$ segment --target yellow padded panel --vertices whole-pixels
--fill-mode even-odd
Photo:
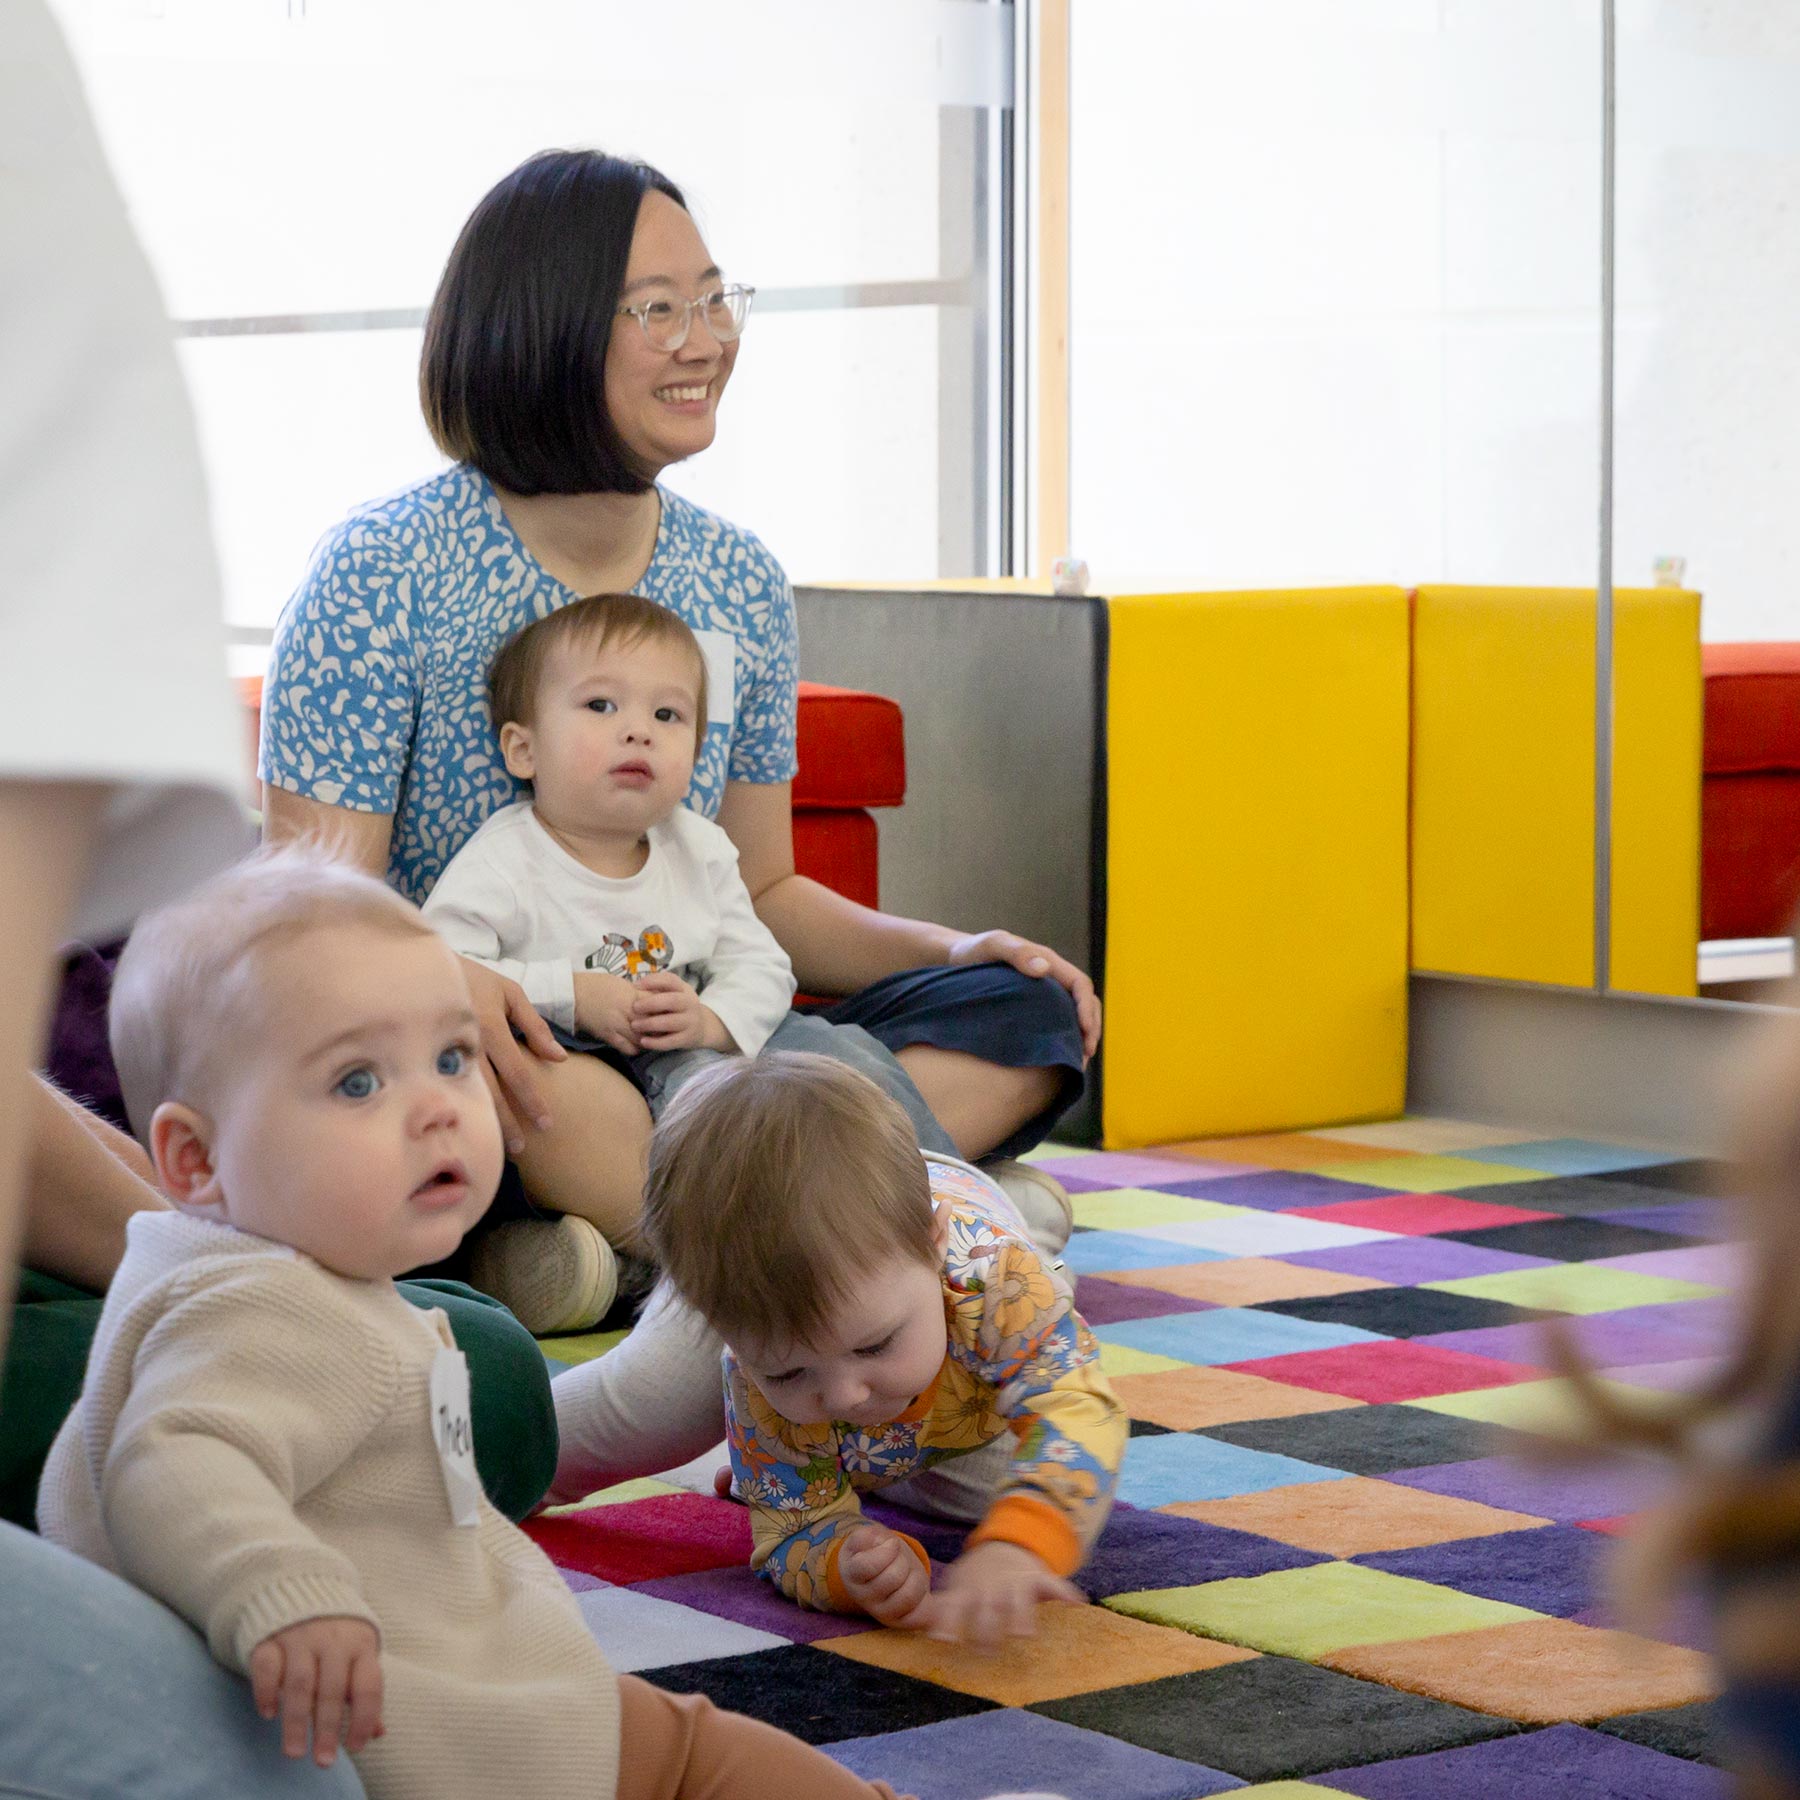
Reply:
[[[1416,595],[1413,652],[1412,963],[1419,969],[1584,986],[1593,979],[1595,594],[1583,589],[1427,586]],[[1623,989],[1679,996],[1696,991],[1702,702],[1698,595],[1678,589],[1622,589],[1615,592],[1615,715],[1611,985]]]
[[[1408,629],[1406,593],[1396,587],[1131,597],[1108,601],[1105,984],[1107,1015],[1101,1112],[1104,1143],[1111,1148],[1392,1116],[1404,1108],[1406,1042]]]

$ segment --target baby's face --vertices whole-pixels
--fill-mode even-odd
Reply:
[[[780,1415],[798,1424],[837,1422],[866,1427],[893,1421],[930,1386],[944,1360],[948,1338],[941,1269],[920,1259],[893,1254],[870,1265],[810,1344],[759,1342],[741,1335],[731,1346],[740,1364]]]
[[[561,646],[548,658],[523,749],[524,762],[509,758],[513,772],[533,781],[535,806],[548,821],[578,831],[640,834],[671,814],[686,796],[694,769],[699,685],[693,658],[679,643],[643,638],[611,640],[601,651]]]
[[[333,926],[302,934],[257,958],[257,1000],[246,1012],[258,1021],[256,1042],[221,1047],[222,1091],[213,1108],[213,1164],[225,1217],[242,1230],[293,1245],[340,1274],[367,1280],[394,1276],[449,1255],[490,1205],[502,1170],[502,1143],[497,1117],[481,1072],[476,1022],[459,961],[436,936],[401,934],[363,926]]]

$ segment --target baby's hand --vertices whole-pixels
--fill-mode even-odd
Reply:
[[[1034,1636],[1036,1604],[1046,1601],[1086,1604],[1086,1596],[1068,1582],[1054,1575],[1038,1556],[1021,1546],[991,1539],[969,1549],[951,1565],[942,1589],[930,1597],[925,1627],[932,1638],[948,1642],[969,1641],[984,1649],[997,1649],[1006,1637]]]
[[[575,1021],[578,1029],[628,1056],[636,1055],[645,1047],[640,1041],[631,1021],[637,993],[632,983],[619,976],[602,971],[577,970],[573,976]]]
[[[914,1628],[926,1621],[922,1610],[931,1602],[929,1572],[909,1543],[897,1533],[877,1524],[865,1524],[848,1535],[838,1554],[838,1575],[853,1602],[877,1622],[896,1628]]]
[[[313,1759],[321,1768],[334,1762],[341,1741],[353,1754],[381,1735],[382,1678],[377,1630],[364,1619],[338,1616],[309,1619],[263,1639],[252,1651],[248,1666],[258,1714],[270,1720],[280,1713],[283,1752],[291,1758],[306,1754],[310,1727]]]
[[[629,1024],[647,1052],[695,1048],[735,1051],[737,1045],[716,1015],[702,1003],[695,989],[679,976],[664,970],[641,978],[634,984],[634,999]]]

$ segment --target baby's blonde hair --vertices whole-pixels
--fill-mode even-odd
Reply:
[[[202,1110],[254,1020],[250,1016],[260,958],[306,931],[354,924],[409,937],[434,935],[417,908],[320,840],[304,840],[257,852],[166,907],[145,916],[134,928],[116,971],[110,1001],[109,1036],[128,1117],[140,1138],[147,1138],[151,1115],[164,1100],[178,1100]]]
[[[869,1265],[891,1255],[935,1263],[938,1259],[929,1179],[909,1117],[874,1082],[837,1060],[810,1053],[766,1052],[754,1058],[730,1058],[691,1078],[671,1103],[652,1137],[642,1231],[675,1288],[729,1343],[743,1332],[779,1344],[810,1342]]]

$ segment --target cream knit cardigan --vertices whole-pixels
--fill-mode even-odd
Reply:
[[[256,1644],[286,1626],[326,1614],[365,1617],[380,1631],[386,1733],[355,1758],[371,1800],[486,1800],[517,1793],[539,1800],[611,1800],[619,1768],[618,1686],[558,1573],[531,1541],[482,1498],[478,1525],[453,1524],[431,1423],[429,1381],[435,1354],[452,1340],[442,1312],[415,1309],[389,1283],[344,1279],[291,1248],[194,1216],[158,1211],[130,1221],[127,1253],[106,1299],[80,1400],[54,1443],[39,1495],[42,1533],[158,1597],[202,1630],[217,1660],[241,1674]]]

